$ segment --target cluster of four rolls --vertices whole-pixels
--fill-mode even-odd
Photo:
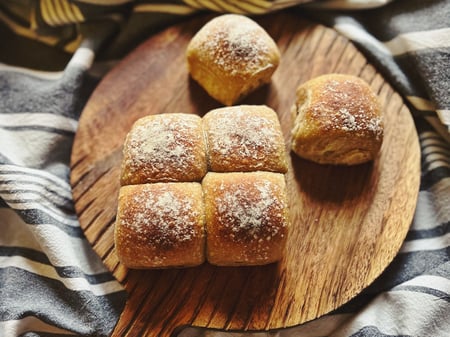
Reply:
[[[288,232],[288,206],[285,177],[287,170],[285,143],[276,113],[266,106],[249,106],[242,105],[211,110],[202,118],[198,115],[178,113],[148,116],[138,120],[128,134],[124,145],[117,216],[115,228],[115,243],[117,255],[123,264],[130,268],[158,268],[195,266],[207,261],[212,264],[225,266],[242,265],[260,265],[275,262],[282,258]]]

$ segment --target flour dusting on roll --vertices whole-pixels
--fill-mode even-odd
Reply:
[[[148,115],[136,121],[127,135],[124,145],[121,173],[121,185],[138,184],[156,182],[167,182],[200,181],[206,173],[206,150],[203,135],[201,118],[197,115],[180,113]]]
[[[115,227],[115,245],[117,254],[121,262],[129,268],[158,268],[194,266],[203,263],[205,259],[204,209],[202,189],[200,183],[192,182],[188,183],[160,183],[131,185],[120,187],[117,217]]]
[[[187,48],[186,54],[189,71],[193,79],[197,81],[213,98],[226,105],[231,105],[264,84],[270,82],[272,74],[278,66],[280,59],[280,53],[276,44],[263,28],[254,21],[246,16],[234,14],[225,14],[211,20],[198,31],[191,40]]]
[[[296,93],[296,100],[293,110],[295,117],[292,133],[292,150],[297,154],[302,157],[321,164],[354,165],[374,160],[377,156],[382,144],[384,130],[381,105],[376,94],[366,82],[359,78],[351,75],[337,74],[327,74],[312,79],[299,86]]]
[[[287,173],[286,147],[277,114],[267,106],[247,106],[243,105],[212,110],[203,117],[180,113],[147,116],[138,120],[127,135],[123,150],[122,168],[116,221],[114,232],[115,251],[121,263],[128,268],[161,268],[197,266],[207,260],[214,265],[262,265],[278,261],[283,258],[288,232],[288,208],[287,193],[284,173]]]
[[[268,172],[240,172],[218,173],[209,172],[205,177],[202,183],[205,203],[205,215],[207,238],[207,260],[212,264],[225,266],[248,265],[261,265],[279,261],[283,257],[289,229],[288,206],[285,179],[284,174]]]
[[[241,105],[237,106],[220,108],[209,111],[203,118],[203,125],[208,151],[209,170],[216,172],[253,171],[267,171],[283,173],[287,173],[287,168],[285,144],[283,135],[278,117],[274,110],[264,105]]]

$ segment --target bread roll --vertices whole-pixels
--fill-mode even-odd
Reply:
[[[217,173],[209,172],[203,180],[202,185],[204,193],[207,237],[207,259],[211,264],[225,266],[248,265],[261,265],[271,263],[282,259],[288,234],[288,213],[287,196],[284,174],[265,172],[249,172]]]
[[[284,139],[278,118],[275,112],[267,106],[240,105],[242,106],[226,107],[209,111],[203,118],[203,126],[207,142],[209,170],[216,172],[249,171],[268,171],[284,173],[287,171],[286,154]]]
[[[226,14],[213,19],[201,28],[191,40],[187,48],[186,54],[189,71],[193,79],[197,81],[213,98],[225,105],[231,105],[238,101],[252,91],[264,84],[269,82],[280,61],[280,53],[276,44],[263,28],[249,18],[241,15],[233,14]]]
[[[124,186],[120,188],[117,216],[114,235],[116,252],[121,262],[129,268],[158,268],[194,266],[203,263],[205,259],[204,208],[201,184],[195,183],[163,183],[145,184]]]
[[[383,127],[381,106],[377,96],[366,82],[355,76],[339,74],[327,74],[310,80],[298,87],[296,94],[297,98],[293,109],[296,116],[292,131],[292,150],[300,156],[315,162],[323,164],[332,164],[351,165],[363,163],[375,159],[380,149],[383,138]]]
[[[121,185],[140,184],[154,182],[177,182],[200,181],[206,173],[207,167],[205,146],[202,129],[202,121],[199,116],[191,114],[174,113],[146,116],[136,121],[127,135],[124,146],[121,173]]]

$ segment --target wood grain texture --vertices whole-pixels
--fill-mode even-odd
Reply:
[[[357,75],[369,82],[381,99],[385,110],[385,138],[379,157],[372,163],[350,167],[320,165],[302,159],[291,153],[287,176],[292,226],[285,257],[280,263],[257,267],[217,267],[206,264],[194,268],[158,270],[129,270],[119,263],[114,250],[113,233],[119,185],[119,171],[123,141],[133,122],[145,114],[180,112],[203,114],[219,105],[188,77],[184,53],[190,38],[211,17],[197,17],[159,33],[142,44],[107,75],[94,92],[81,116],[71,159],[71,181],[77,214],[86,236],[107,267],[124,286],[129,296],[125,309],[114,331],[113,336],[170,336],[178,327],[187,325],[228,330],[269,330],[297,325],[316,318],[338,307],[358,294],[379,276],[397,253],[405,237],[414,213],[420,178],[420,153],[416,131],[410,114],[400,98],[350,42],[328,28],[307,22],[291,14],[280,13],[256,19],[276,41],[282,54],[281,64],[275,73],[272,82],[246,98],[242,103],[268,105],[278,112],[289,152],[291,120],[290,109],[294,101],[296,87],[310,78],[326,73],[335,72]]]

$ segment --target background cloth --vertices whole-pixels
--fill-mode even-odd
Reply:
[[[438,0],[383,1],[339,0],[320,1],[282,0],[213,1],[191,0],[180,1],[82,0],[2,0],[0,4],[0,322],[0,336],[109,336],[127,300],[122,287],[105,268],[84,237],[75,213],[69,181],[71,148],[79,117],[86,102],[103,75],[134,47],[160,29],[201,11],[244,13],[258,15],[287,8],[305,17],[330,26],[354,42],[405,100],[414,117],[421,146],[421,183],[415,215],[406,239],[399,253],[383,274],[359,296],[333,313],[303,325],[275,332],[241,334],[259,336],[435,336],[450,336],[450,111],[450,1]],[[189,328],[180,333],[184,336],[240,336],[240,333],[225,333]]]

